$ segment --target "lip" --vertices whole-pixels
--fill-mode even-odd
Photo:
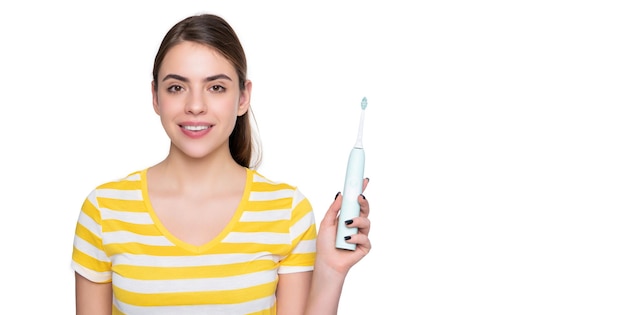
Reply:
[[[182,133],[188,137],[194,139],[200,138],[209,133],[214,125],[209,123],[203,122],[185,122],[178,124]]]

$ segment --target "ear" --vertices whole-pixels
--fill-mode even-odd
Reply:
[[[154,81],[152,81],[151,86],[152,98],[153,108],[156,114],[160,116],[160,112],[159,108],[157,91],[156,90]]]
[[[249,79],[244,84],[244,89],[241,91],[239,99],[239,103],[237,113],[238,116],[242,116],[244,114],[249,110],[250,104],[251,95],[252,83]]]

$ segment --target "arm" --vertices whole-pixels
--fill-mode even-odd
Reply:
[[[360,216],[353,219],[352,227],[358,227],[358,233],[352,236],[347,242],[357,244],[356,250],[352,251],[335,248],[335,240],[337,229],[337,224],[346,224],[337,220],[343,196],[338,195],[321,221],[317,241],[317,254],[305,314],[318,315],[337,314],[340,296],[344,282],[350,268],[368,254],[371,248],[371,244],[368,236],[370,228],[369,213],[369,202],[361,195],[358,199],[361,209]],[[364,183],[363,191],[370,180],[366,179]]]
[[[112,283],[96,283],[91,281],[76,273],[75,274],[76,315],[108,315],[112,314]]]
[[[308,271],[309,272],[300,272],[285,274],[279,274],[279,279],[276,292],[277,304],[277,315],[286,315],[303,314],[306,303],[309,293],[309,288],[311,284],[312,272]]]

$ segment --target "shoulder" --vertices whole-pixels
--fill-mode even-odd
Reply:
[[[291,191],[294,193],[299,193],[298,187],[287,182],[273,179],[271,179],[263,174],[262,174],[257,170],[249,169],[248,172],[250,181],[252,185],[252,191]]]
[[[267,176],[266,176],[257,170],[253,169],[248,169],[248,173],[252,176],[253,182],[265,183],[279,185],[285,185],[296,188],[294,187],[296,186],[290,184],[283,181],[272,179]]]
[[[269,200],[286,202],[290,204],[292,208],[303,207],[307,210],[311,208],[309,201],[297,186],[283,181],[278,181],[270,179],[256,170],[251,169],[248,171],[251,179],[250,192],[250,200],[255,201],[255,200],[260,201],[260,200],[269,201]]]
[[[127,195],[131,192],[140,195],[142,189],[145,185],[145,174],[146,170],[138,170],[131,173],[101,183],[93,188],[90,192],[88,198],[92,198],[105,196],[116,197],[123,197],[123,195]]]

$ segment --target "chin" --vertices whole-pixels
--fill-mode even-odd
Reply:
[[[221,150],[213,146],[207,145],[194,145],[190,146],[183,147],[178,150],[180,154],[189,158],[194,159],[203,159],[216,154]],[[226,152],[230,152],[227,149]]]
[[[182,151],[182,154],[190,158],[195,159],[201,159],[205,158],[210,155],[211,152],[206,150],[189,150],[185,151]]]

